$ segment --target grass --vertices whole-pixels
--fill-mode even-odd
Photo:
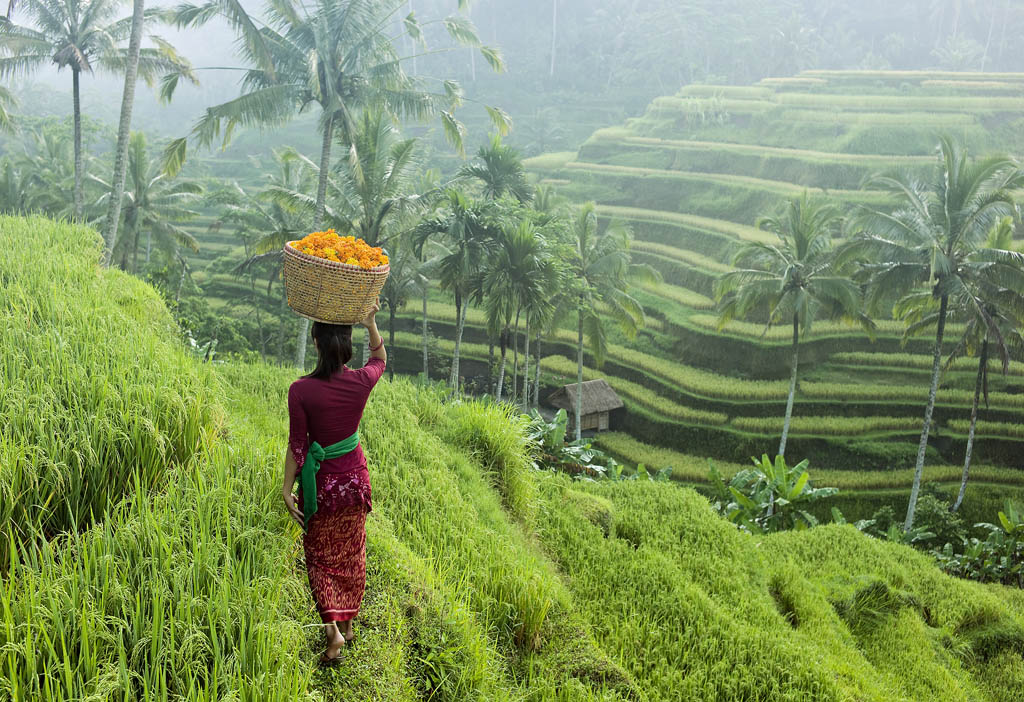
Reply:
[[[1024,83],[1024,73],[992,73],[964,71],[922,71],[860,70],[804,70],[800,75],[806,77],[857,82],[884,80],[893,81],[956,80],[965,81],[1010,81]]]
[[[640,286],[645,290],[666,300],[694,309],[706,310],[715,308],[715,303],[712,299],[686,288],[665,283],[650,283]]]
[[[723,331],[727,333],[773,341],[792,340],[792,330],[781,326],[774,326],[765,331],[765,325],[734,320],[725,325]],[[819,321],[815,323],[811,330],[805,337],[809,338],[837,334],[866,334],[860,327],[842,322]],[[877,334],[895,336],[902,335],[905,325],[898,321],[886,320],[876,320]],[[705,314],[690,316],[690,321],[695,325],[709,329],[718,329],[719,321],[717,316]],[[947,331],[951,334],[959,334],[962,330],[962,325],[947,325]]]
[[[834,94],[779,93],[774,97],[781,105],[803,107],[821,107],[840,108],[850,110],[898,110],[906,113],[940,111],[981,113],[999,111],[1024,111],[1024,99],[1004,97],[938,96],[901,96],[877,95]]]
[[[935,159],[925,156],[887,156],[868,154],[854,154],[765,146],[757,144],[749,144],[660,138],[636,136],[627,131],[616,128],[610,128],[596,131],[590,140],[634,145],[669,148],[691,151],[713,151],[765,158],[775,157],[801,160],[813,164],[835,164],[871,166],[882,170],[896,165],[931,166]]]
[[[690,484],[705,484],[709,482],[709,466],[708,459],[641,442],[626,434],[617,432],[605,432],[598,435],[597,444],[631,466],[642,463],[655,470],[671,465],[673,479]],[[844,491],[895,489],[911,489],[914,469],[873,471],[829,469],[811,465],[809,470],[813,484],[818,487],[836,487]],[[972,464],[969,484],[981,483],[1024,487],[1024,474],[1021,470]],[[961,477],[962,466],[948,465],[929,465],[924,468],[923,482],[958,483]],[[713,465],[727,480],[740,470],[750,465],[714,460]]]
[[[733,174],[704,173],[580,162],[575,161],[565,164],[567,169],[584,171],[593,173],[622,175],[638,178],[656,178],[686,182],[692,181],[753,190],[796,199],[811,188],[797,184]],[[855,190],[829,189],[829,195],[840,200],[865,204],[881,205],[887,201],[888,195],[882,192]]]
[[[584,367],[584,381],[603,377],[622,398],[670,419],[704,425],[722,425],[729,419],[725,414],[696,409],[676,403],[668,399],[653,393],[642,385],[614,376],[604,375]],[[559,379],[559,384],[570,382],[577,377],[577,364],[563,356],[549,356],[542,359],[541,364],[542,370],[555,375]]]
[[[641,222],[645,221],[701,228],[741,240],[768,243],[775,243],[778,238],[774,235],[754,227],[719,219],[690,214],[611,205],[598,205],[597,212],[605,217]]]
[[[634,240],[631,246],[632,249],[655,254],[680,261],[687,264],[718,274],[733,270],[733,267],[710,258],[683,248],[658,243],[639,240]]]
[[[874,366],[897,367],[925,370],[931,370],[933,360],[929,356],[903,353],[840,352],[832,356],[832,360],[839,363],[862,366]],[[977,372],[978,360],[968,357],[964,357],[956,360],[952,366],[952,370],[971,371]],[[1024,375],[1024,365],[1019,362],[1011,362],[1008,372],[1011,375]],[[1001,373],[1001,362],[997,359],[991,359],[990,364],[990,371],[995,371]]]
[[[790,431],[792,435],[850,437],[860,437],[877,434],[888,433],[910,434],[921,429],[922,421],[915,417],[890,417],[882,416],[860,417],[810,416],[794,416],[791,420]],[[783,417],[734,417],[730,422],[731,426],[742,431],[757,433],[773,436],[781,435],[783,424]]]
[[[86,525],[139,484],[150,487],[164,483],[166,470],[187,463],[199,449],[204,436],[217,431],[220,413],[201,399],[214,391],[208,370],[187,363],[172,320],[156,292],[136,279],[115,270],[98,277],[94,271],[101,252],[99,237],[90,229],[43,220],[0,217],[0,276],[0,325],[4,330],[0,353],[0,426],[0,536],[45,536]],[[93,419],[87,425],[77,420],[85,415]],[[38,255],[39,251],[62,252],[58,255]],[[32,247],[14,244],[32,240]]]
[[[821,106],[811,109],[785,109],[779,117],[783,121],[807,122],[825,124],[867,125],[886,126],[911,125],[918,131],[922,128],[947,129],[953,127],[974,125],[978,121],[976,116],[970,113],[948,112],[937,114],[928,112],[852,112],[839,109],[826,109],[828,102],[822,102]]]
[[[401,380],[381,383],[370,400],[361,428],[373,480],[374,507],[367,524],[368,586],[356,642],[341,668],[315,671],[321,639],[301,567],[298,528],[285,517],[278,495],[285,431],[284,394],[296,371],[259,364],[225,363],[212,370],[185,356],[161,357],[158,374],[192,373],[206,382],[188,414],[223,418],[186,459],[166,466],[159,482],[149,485],[138,463],[126,498],[108,502],[97,523],[35,542],[7,532],[8,562],[0,582],[0,695],[13,700],[149,699],[240,700],[599,702],[693,699],[837,700],[1012,700],[1024,683],[1020,645],[1024,640],[1024,600],[1005,589],[954,580],[941,574],[930,559],[907,548],[869,539],[847,526],[767,537],[751,537],[714,514],[702,496],[676,485],[646,482],[589,484],[533,469],[522,419],[505,407],[470,401],[446,401],[442,393]],[[155,329],[148,314],[125,318],[117,294],[142,290],[117,273],[65,278],[63,297],[84,300],[95,279],[113,286],[95,308],[96,319],[119,323],[138,348],[175,343],[174,329]],[[2,290],[51,306],[46,277],[14,279],[14,271],[0,264]],[[876,616],[848,606],[866,590],[890,589],[901,606]],[[152,377],[92,366],[97,381],[146,384]],[[104,421],[104,414],[76,409],[64,427],[88,432]],[[47,340],[76,324],[70,314],[25,332]],[[34,219],[26,239],[69,230]],[[59,374],[42,373],[34,387],[44,395],[63,382]],[[37,452],[43,438],[18,435],[16,449]],[[141,421],[154,421],[156,406],[135,405]],[[54,250],[74,250],[74,237],[57,238]],[[66,353],[65,370],[80,361]]]

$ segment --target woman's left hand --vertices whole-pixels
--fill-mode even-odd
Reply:
[[[291,517],[301,526],[303,526],[303,514],[297,505],[295,494],[287,493],[283,495],[285,504],[285,505]]]

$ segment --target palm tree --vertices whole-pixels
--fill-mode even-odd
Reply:
[[[395,340],[397,312],[406,305],[411,297],[422,290],[428,281],[423,269],[430,263],[421,261],[414,252],[412,242],[403,237],[393,239],[390,250],[390,273],[380,296],[382,307],[387,307],[389,314],[389,347],[394,348]],[[392,380],[394,376],[393,364],[389,364],[389,373]]]
[[[428,241],[440,239],[447,251],[437,261],[437,270],[441,288],[453,294],[456,308],[456,325],[455,344],[450,377],[452,388],[458,388],[459,372],[459,359],[467,309],[475,280],[483,264],[487,260],[501,229],[494,204],[473,202],[455,188],[448,188],[445,192],[446,206],[438,213],[424,219],[414,230],[413,237],[416,254],[421,257],[425,245]]]
[[[774,233],[779,239],[778,245],[750,241],[736,253],[733,263],[738,269],[724,274],[716,281],[715,293],[722,305],[719,328],[734,318],[744,318],[755,311],[767,317],[767,328],[781,322],[792,326],[792,353],[790,383],[778,455],[784,456],[791,420],[798,375],[800,335],[810,330],[816,318],[823,314],[861,319],[870,329],[870,322],[859,314],[861,291],[854,282],[838,273],[833,246],[833,238],[841,220],[838,210],[830,203],[810,201],[806,193],[800,199],[791,201],[781,216],[760,218],[758,228]]]
[[[464,129],[451,112],[462,100],[461,88],[453,81],[444,81],[437,91],[429,89],[421,78],[406,75],[395,43],[402,38],[389,36],[390,20],[401,10],[405,0],[318,0],[310,6],[288,0],[269,4],[266,24],[259,28],[237,2],[220,0],[209,5],[180,5],[177,11],[178,26],[198,26],[219,15],[231,23],[240,34],[242,52],[251,65],[243,80],[243,95],[208,109],[192,130],[191,137],[202,146],[208,146],[223,133],[226,140],[236,126],[258,126],[283,123],[312,106],[320,109],[319,129],[322,137],[313,225],[317,229],[324,223],[331,149],[336,128],[347,138],[356,131],[356,114],[368,108],[380,109],[390,117],[422,119],[439,114],[447,137],[461,152]],[[495,70],[504,68],[499,53],[481,44],[471,23],[459,14],[442,20],[447,32],[456,43],[479,49]],[[184,162],[188,136],[171,142],[166,152],[166,167],[174,172]],[[405,33],[421,42],[423,27],[411,16],[404,20]],[[304,366],[307,322],[301,324],[296,364]],[[503,112],[492,110],[492,117],[506,129]]]
[[[990,360],[994,354],[1000,358],[1003,374],[1008,373],[1011,353],[1024,351],[1024,334],[1020,328],[1024,323],[1024,257],[1012,251],[1012,219],[1006,216],[990,233],[983,250],[970,255],[971,266],[964,268],[964,285],[949,296],[948,316],[949,322],[963,322],[964,330],[945,362],[946,371],[964,354],[978,357],[978,363],[961,484],[951,511],[958,511],[966,492],[981,398],[988,405],[988,381]],[[928,290],[908,299],[907,308],[916,303],[922,309],[917,313],[924,323],[937,323],[934,299]],[[929,329],[922,324],[916,326],[918,332]]]
[[[538,316],[546,306],[545,296],[549,291],[544,284],[554,266],[543,239],[528,219],[523,219],[518,224],[504,227],[499,234],[493,254],[489,257],[474,286],[474,301],[485,303],[490,331],[500,333],[501,360],[496,394],[499,401],[502,393],[510,323],[515,319],[511,337],[514,345],[514,370],[518,365],[518,327],[521,315],[526,316],[526,355],[529,350],[529,326],[531,315]],[[516,399],[516,390],[513,384],[512,398]],[[524,389],[528,386],[524,380]]]
[[[282,197],[280,193],[307,192],[314,181],[314,175],[288,150],[274,152],[273,158],[277,168],[275,173],[266,175],[266,184],[257,194],[250,194],[236,183],[215,193],[209,198],[211,203],[222,208],[222,213],[213,226],[217,228],[227,225],[234,225],[238,236],[243,239],[247,253],[247,258],[234,269],[235,274],[249,274],[251,283],[257,269],[266,276],[268,296],[272,294],[274,284],[281,279],[283,260],[282,250],[286,242],[298,239],[309,231],[309,211],[295,204],[290,197]],[[285,289],[280,285],[279,327],[277,357],[283,361],[288,316]]]
[[[182,246],[194,251],[199,251],[199,245],[195,238],[177,224],[199,215],[189,207],[198,200],[203,187],[192,180],[174,180],[159,171],[158,164],[149,158],[144,133],[133,132],[129,146],[127,170],[127,186],[123,195],[125,202],[123,209],[124,229],[112,250],[120,255],[120,268],[138,273],[138,254],[142,232],[146,234],[145,263],[149,262],[153,244],[171,255]],[[110,185],[94,178],[107,192],[103,199],[113,197]]]
[[[598,225],[595,203],[591,202],[579,207],[570,229],[572,253],[568,271],[573,281],[572,292],[575,296],[578,332],[577,367],[577,405],[575,409],[575,433],[578,441],[581,437],[583,363],[584,335],[585,331],[597,367],[601,367],[607,352],[607,330],[599,309],[606,307],[611,317],[631,339],[643,325],[645,319],[642,306],[629,294],[629,281],[636,278],[660,280],[660,275],[647,265],[632,263],[629,252],[631,234],[627,228],[613,224],[601,230]]]
[[[414,176],[419,166],[416,156],[417,139],[400,139],[397,131],[380,110],[367,110],[362,115],[356,132],[341,142],[348,157],[340,161],[334,170],[335,177],[328,177],[324,216],[326,223],[338,230],[361,238],[371,245],[386,247],[394,235],[401,230],[403,221],[437,194],[433,190],[423,193],[415,192]],[[302,191],[281,191],[282,195],[315,211],[316,202]],[[315,176],[319,177],[318,166],[292,150],[291,157],[301,160]]]
[[[160,74],[172,73],[189,77],[189,65],[163,40],[153,37],[158,48],[140,49],[141,33],[133,43],[138,52],[137,65],[129,51],[119,45],[132,34],[133,18],[116,19],[120,3],[116,0],[23,0],[21,8],[31,20],[34,27],[13,24],[8,18],[0,18],[0,78],[12,77],[29,73],[43,66],[55,64],[58,70],[68,68],[72,75],[74,142],[74,216],[81,219],[83,212],[83,187],[84,175],[81,128],[80,83],[82,73],[93,73],[96,68],[114,73],[127,72],[133,65],[137,67],[137,75],[151,85]],[[146,15],[157,20],[163,14],[152,11]]]
[[[3,195],[3,211],[17,213],[42,212],[53,217],[67,217],[72,215],[74,182],[72,143],[71,136],[59,128],[45,127],[27,132],[24,143],[25,153],[17,156],[8,156],[4,158]]]
[[[13,120],[9,110],[17,103],[13,96],[7,88],[0,86],[0,131],[6,131],[8,132],[13,130]]]
[[[939,165],[930,181],[924,182],[905,175],[879,176],[868,182],[899,197],[898,207],[891,213],[866,208],[859,223],[862,230],[848,246],[845,255],[864,261],[862,268],[868,287],[867,310],[876,312],[895,302],[893,314],[909,323],[905,335],[914,334],[918,328],[935,326],[931,380],[904,529],[911,530],[918,495],[941,369],[942,349],[951,296],[963,290],[973,272],[989,256],[998,259],[1008,253],[984,249],[985,238],[998,220],[1014,212],[1012,190],[1024,184],[1024,177],[1013,161],[997,156],[971,161],[966,150],[947,137],[940,138]],[[922,292],[938,303],[938,311],[926,313],[921,303]]]
[[[500,135],[494,135],[490,145],[481,147],[477,154],[478,163],[467,164],[460,171],[460,176],[477,178],[483,183],[485,200],[497,200],[509,195],[521,204],[529,202],[533,199],[533,189],[528,183],[520,155],[515,149],[502,143]]]

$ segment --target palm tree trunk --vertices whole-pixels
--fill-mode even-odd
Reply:
[[[578,442],[581,438],[582,397],[583,369],[583,325],[582,308],[578,312],[578,338],[577,361],[578,366],[577,373],[577,392],[575,414],[575,437]]]
[[[80,71],[72,68],[73,86],[73,132],[74,168],[73,216],[77,220],[81,220],[83,213],[83,165],[80,97]]]
[[[964,467],[959,491],[951,511],[956,513],[964,499],[972,454],[980,400],[988,359],[988,341],[987,336],[983,342],[980,358],[972,407],[968,438],[966,446]]]
[[[791,421],[796,385],[798,374],[798,363],[799,355],[798,351],[799,335],[799,320],[797,315],[794,315],[793,322],[793,333],[791,371],[791,376],[783,429],[778,451],[778,455],[784,456]]]
[[[428,341],[428,316],[427,312],[428,306],[428,301],[427,286],[423,285],[422,308],[422,350],[423,374],[424,384],[429,383]]]
[[[314,215],[313,226],[315,230],[319,230],[324,220],[332,139],[334,117],[333,112],[328,118],[324,127],[318,177],[318,184]],[[300,319],[295,361],[295,365],[301,370],[305,368],[306,347],[310,321],[304,317]]]
[[[395,334],[396,314],[394,305],[389,305],[389,337],[388,346],[393,352],[395,344]],[[393,381],[394,379],[394,371],[393,364],[388,364],[389,374],[389,379]]]
[[[529,364],[530,336],[529,315],[527,315],[525,323],[524,352],[523,387],[523,402],[522,406],[524,411],[528,410],[530,399]]]
[[[493,338],[489,338],[488,362],[487,366],[488,378],[488,388],[487,392],[493,394],[495,385],[494,362],[494,352],[495,346]]]
[[[152,230],[150,228],[147,232],[147,245],[145,262],[148,266],[149,262],[150,264],[151,254]]]
[[[507,353],[507,328],[502,330],[500,337],[500,361],[496,387],[496,401],[500,403],[503,388],[505,373]]]
[[[462,300],[460,295],[457,300],[457,320],[455,346],[454,349],[450,382],[451,386],[458,391],[459,387],[459,359],[466,315],[468,305]]]
[[[993,6],[991,14],[987,37],[981,62],[980,70],[984,73],[987,64],[993,36],[995,23],[997,12]]]
[[[138,255],[138,251],[140,232],[136,226],[133,239],[132,258],[132,272],[137,275],[138,273],[137,261]]]
[[[518,397],[518,380],[519,376],[518,353],[518,328],[520,316],[520,310],[517,309],[515,324],[512,337],[513,357],[512,386],[510,396],[514,402]]]
[[[285,339],[288,332],[288,327],[287,323],[288,315],[287,299],[283,283],[280,287],[281,291],[280,308],[280,318],[278,340],[278,363],[285,363]]]
[[[941,297],[935,345],[933,351],[933,362],[931,382],[917,457],[914,477],[904,527],[905,532],[912,528],[914,513],[919,492],[932,418],[937,392],[940,373],[942,346],[948,306],[948,296]]]
[[[534,406],[536,407],[541,404],[541,335],[537,334],[537,365],[534,366],[534,374],[535,378],[534,385]]]
[[[128,52],[128,61],[125,76],[114,165],[114,176],[112,180],[113,191],[109,201],[104,236],[108,253],[104,262],[109,266],[109,257],[115,243],[120,216],[127,162],[127,152],[137,76],[138,61],[141,43],[143,26],[144,0],[134,0],[132,21]]]
[[[555,73],[556,59],[557,19],[557,0],[552,0],[552,19],[551,42],[551,50],[550,71],[549,75],[553,77]]]

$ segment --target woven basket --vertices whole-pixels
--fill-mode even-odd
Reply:
[[[283,273],[288,305],[298,314],[311,320],[332,324],[355,324],[363,320],[369,314],[389,275],[389,264],[368,270],[357,266],[335,262],[302,253],[292,246],[296,242],[286,242],[284,249]]]

